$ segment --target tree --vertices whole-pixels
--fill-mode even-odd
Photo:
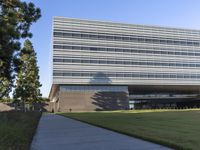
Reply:
[[[24,48],[22,49],[20,54],[19,57],[20,62],[19,69],[18,74],[17,72],[16,87],[14,93],[14,99],[17,100],[23,104],[23,108],[25,103],[32,104],[41,100],[41,96],[40,89],[41,85],[39,81],[39,70],[37,65],[37,61],[36,52],[35,52],[31,42],[28,40],[27,39],[24,43]]]
[[[20,0],[0,0],[0,98],[2,98],[8,96],[12,88],[14,79],[15,77],[13,72],[18,70],[17,66],[18,66],[19,62],[16,56],[20,51],[21,47],[20,46],[20,39],[30,37],[32,37],[32,35],[29,31],[30,27],[32,23],[37,21],[40,17],[41,16],[40,9],[35,7],[36,6],[32,3],[21,2]]]

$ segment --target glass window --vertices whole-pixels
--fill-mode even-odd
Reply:
[[[116,74],[114,73],[109,73],[109,75],[107,76],[112,77],[116,77]]]
[[[190,78],[190,75],[186,74],[184,74],[184,78]]]
[[[70,59],[64,59],[64,62],[68,62],[71,63],[72,61],[72,59],[68,58]]]
[[[163,74],[163,78],[170,78],[170,75],[168,74]]]
[[[184,64],[186,63],[182,64],[184,68],[185,67],[188,67],[190,65],[188,64]]]
[[[181,52],[182,55],[188,55],[188,53],[186,52]]]
[[[53,73],[53,76],[63,76],[63,73]]]
[[[106,39],[106,36],[102,35],[98,35],[98,38],[101,39]]]
[[[95,47],[90,47],[90,50],[96,51],[99,50]]]
[[[125,75],[118,73],[117,72],[116,77],[123,77]]]
[[[99,63],[98,60],[90,60],[90,63]]]
[[[194,64],[189,64],[190,67],[196,67],[196,65]]]
[[[192,73],[191,78],[197,78],[197,77],[194,73],[193,75]]]
[[[124,64],[120,61],[115,61],[116,64]]]
[[[81,50],[81,47],[77,46],[73,46],[72,48],[76,50]]]
[[[134,73],[133,73],[130,75],[134,78],[135,77],[140,77],[140,74]]]
[[[168,52],[169,55],[174,55],[176,53],[172,52]]]
[[[98,39],[98,35],[89,35],[90,38]]]
[[[63,36],[66,37],[72,37],[72,33],[63,33]]]
[[[130,41],[130,37],[122,37],[122,40],[129,41]]]
[[[81,34],[76,33],[72,33],[72,37],[80,38],[81,36]]]
[[[90,50],[90,48],[88,47],[81,47],[82,50]]]
[[[63,59],[53,59],[53,62],[63,62]]]
[[[140,73],[140,77],[145,78],[147,78],[149,76],[145,73]]]
[[[88,60],[81,60],[81,63],[90,63],[90,61]]]
[[[103,51],[107,51],[107,49],[105,48],[98,48],[98,50]]]
[[[107,64],[115,64],[115,61],[111,61],[109,60],[108,59]]]
[[[129,61],[124,61],[124,64],[128,65],[132,63]]]
[[[161,74],[155,74],[155,77],[158,78],[163,78],[163,75]]]
[[[177,74],[177,78],[183,78],[183,74]]]
[[[64,47],[61,45],[54,45],[53,48],[57,48],[62,49]]]
[[[114,39],[117,40],[122,40],[122,38],[117,36],[115,36]]]
[[[90,73],[81,73],[81,76],[90,76]]]
[[[63,46],[63,49],[72,49],[72,46]]]
[[[115,49],[116,52],[123,52],[123,49]]]
[[[132,75],[130,74],[126,74],[128,73],[124,74],[124,77],[132,77]]]
[[[170,78],[176,78],[176,75],[174,74],[170,74]]]
[[[193,46],[199,46],[200,44],[196,42],[192,43],[195,45]]]
[[[72,74],[70,73],[63,73],[64,76],[72,76]]]
[[[79,59],[72,59],[72,63],[81,63],[81,60]]]
[[[148,78],[154,78],[155,76],[155,75],[150,73],[149,75],[148,73]]]
[[[72,73],[72,76],[80,76],[82,74],[78,73]]]
[[[114,40],[114,37],[112,36],[106,36],[106,39],[110,40]]]
[[[105,60],[99,60],[99,64],[106,64],[108,62]]]
[[[131,52],[131,50],[127,49],[123,49],[123,52]]]
[[[89,38],[89,35],[87,34],[81,34],[81,37],[84,38]]]

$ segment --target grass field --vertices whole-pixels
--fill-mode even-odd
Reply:
[[[177,110],[178,111],[172,110],[153,110],[155,111],[147,110],[136,111],[124,111],[104,112],[68,113],[60,114],[62,115],[98,126],[109,129],[132,136],[137,137],[160,144],[177,149],[181,149],[188,150],[190,149],[195,150],[200,150],[200,110],[183,110],[185,111]]]
[[[41,113],[33,112],[29,112],[25,113],[21,112],[0,112],[0,150],[28,150],[30,147],[31,142],[36,129],[38,124],[39,118],[40,120]]]

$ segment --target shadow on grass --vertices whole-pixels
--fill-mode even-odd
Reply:
[[[40,120],[41,114],[40,112],[25,112],[27,113],[21,112],[12,111],[8,112],[0,112],[0,149],[4,150],[25,150],[30,149],[30,147],[32,140],[37,128],[39,120]]]

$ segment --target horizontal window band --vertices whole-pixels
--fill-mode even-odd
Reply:
[[[84,85],[80,86],[62,86],[64,85],[60,86],[60,90],[63,91],[110,91],[114,92],[112,91],[121,92],[128,92],[128,87],[126,86],[82,86]]]
[[[175,52],[171,51],[159,51],[155,50],[157,51],[151,50],[143,50],[129,49],[111,48],[107,48],[91,47],[75,46],[58,45],[54,45],[53,48],[56,49],[74,50],[86,50],[93,51],[110,52],[116,52],[131,53],[135,53],[152,54],[158,54],[175,55],[192,56],[200,56],[200,53],[198,53],[192,52],[194,53],[188,52],[181,52],[173,51]]]
[[[200,42],[198,41],[193,41],[185,39],[178,40],[176,39],[167,38],[165,39],[158,37],[137,36],[130,35],[126,35],[110,34],[100,33],[77,31],[72,31],[54,30],[54,37],[64,37],[68,38],[68,37],[72,38],[89,39],[101,40],[114,41],[120,41],[131,42],[146,43],[161,44],[174,45],[199,46],[200,46]]]
[[[200,79],[200,74],[191,74],[169,73],[148,73],[136,72],[132,73],[122,72],[88,72],[78,72],[72,71],[64,72],[56,70],[53,71],[53,76],[66,76],[71,77],[75,76],[78,77],[90,77],[102,79],[117,77],[130,78],[138,78],[136,77],[145,78],[175,78],[173,79],[182,78],[199,79]]]
[[[68,58],[70,59],[58,59],[54,58],[53,61],[53,62],[68,63],[72,63],[89,64],[113,64],[130,65],[138,65],[157,66],[161,66],[178,67],[200,67],[200,63],[172,63],[166,62],[168,63],[159,62],[161,63],[157,62],[144,62],[128,61],[122,61],[110,60],[94,59],[83,59],[79,58],[75,59]],[[60,65],[62,65],[61,63]]]

